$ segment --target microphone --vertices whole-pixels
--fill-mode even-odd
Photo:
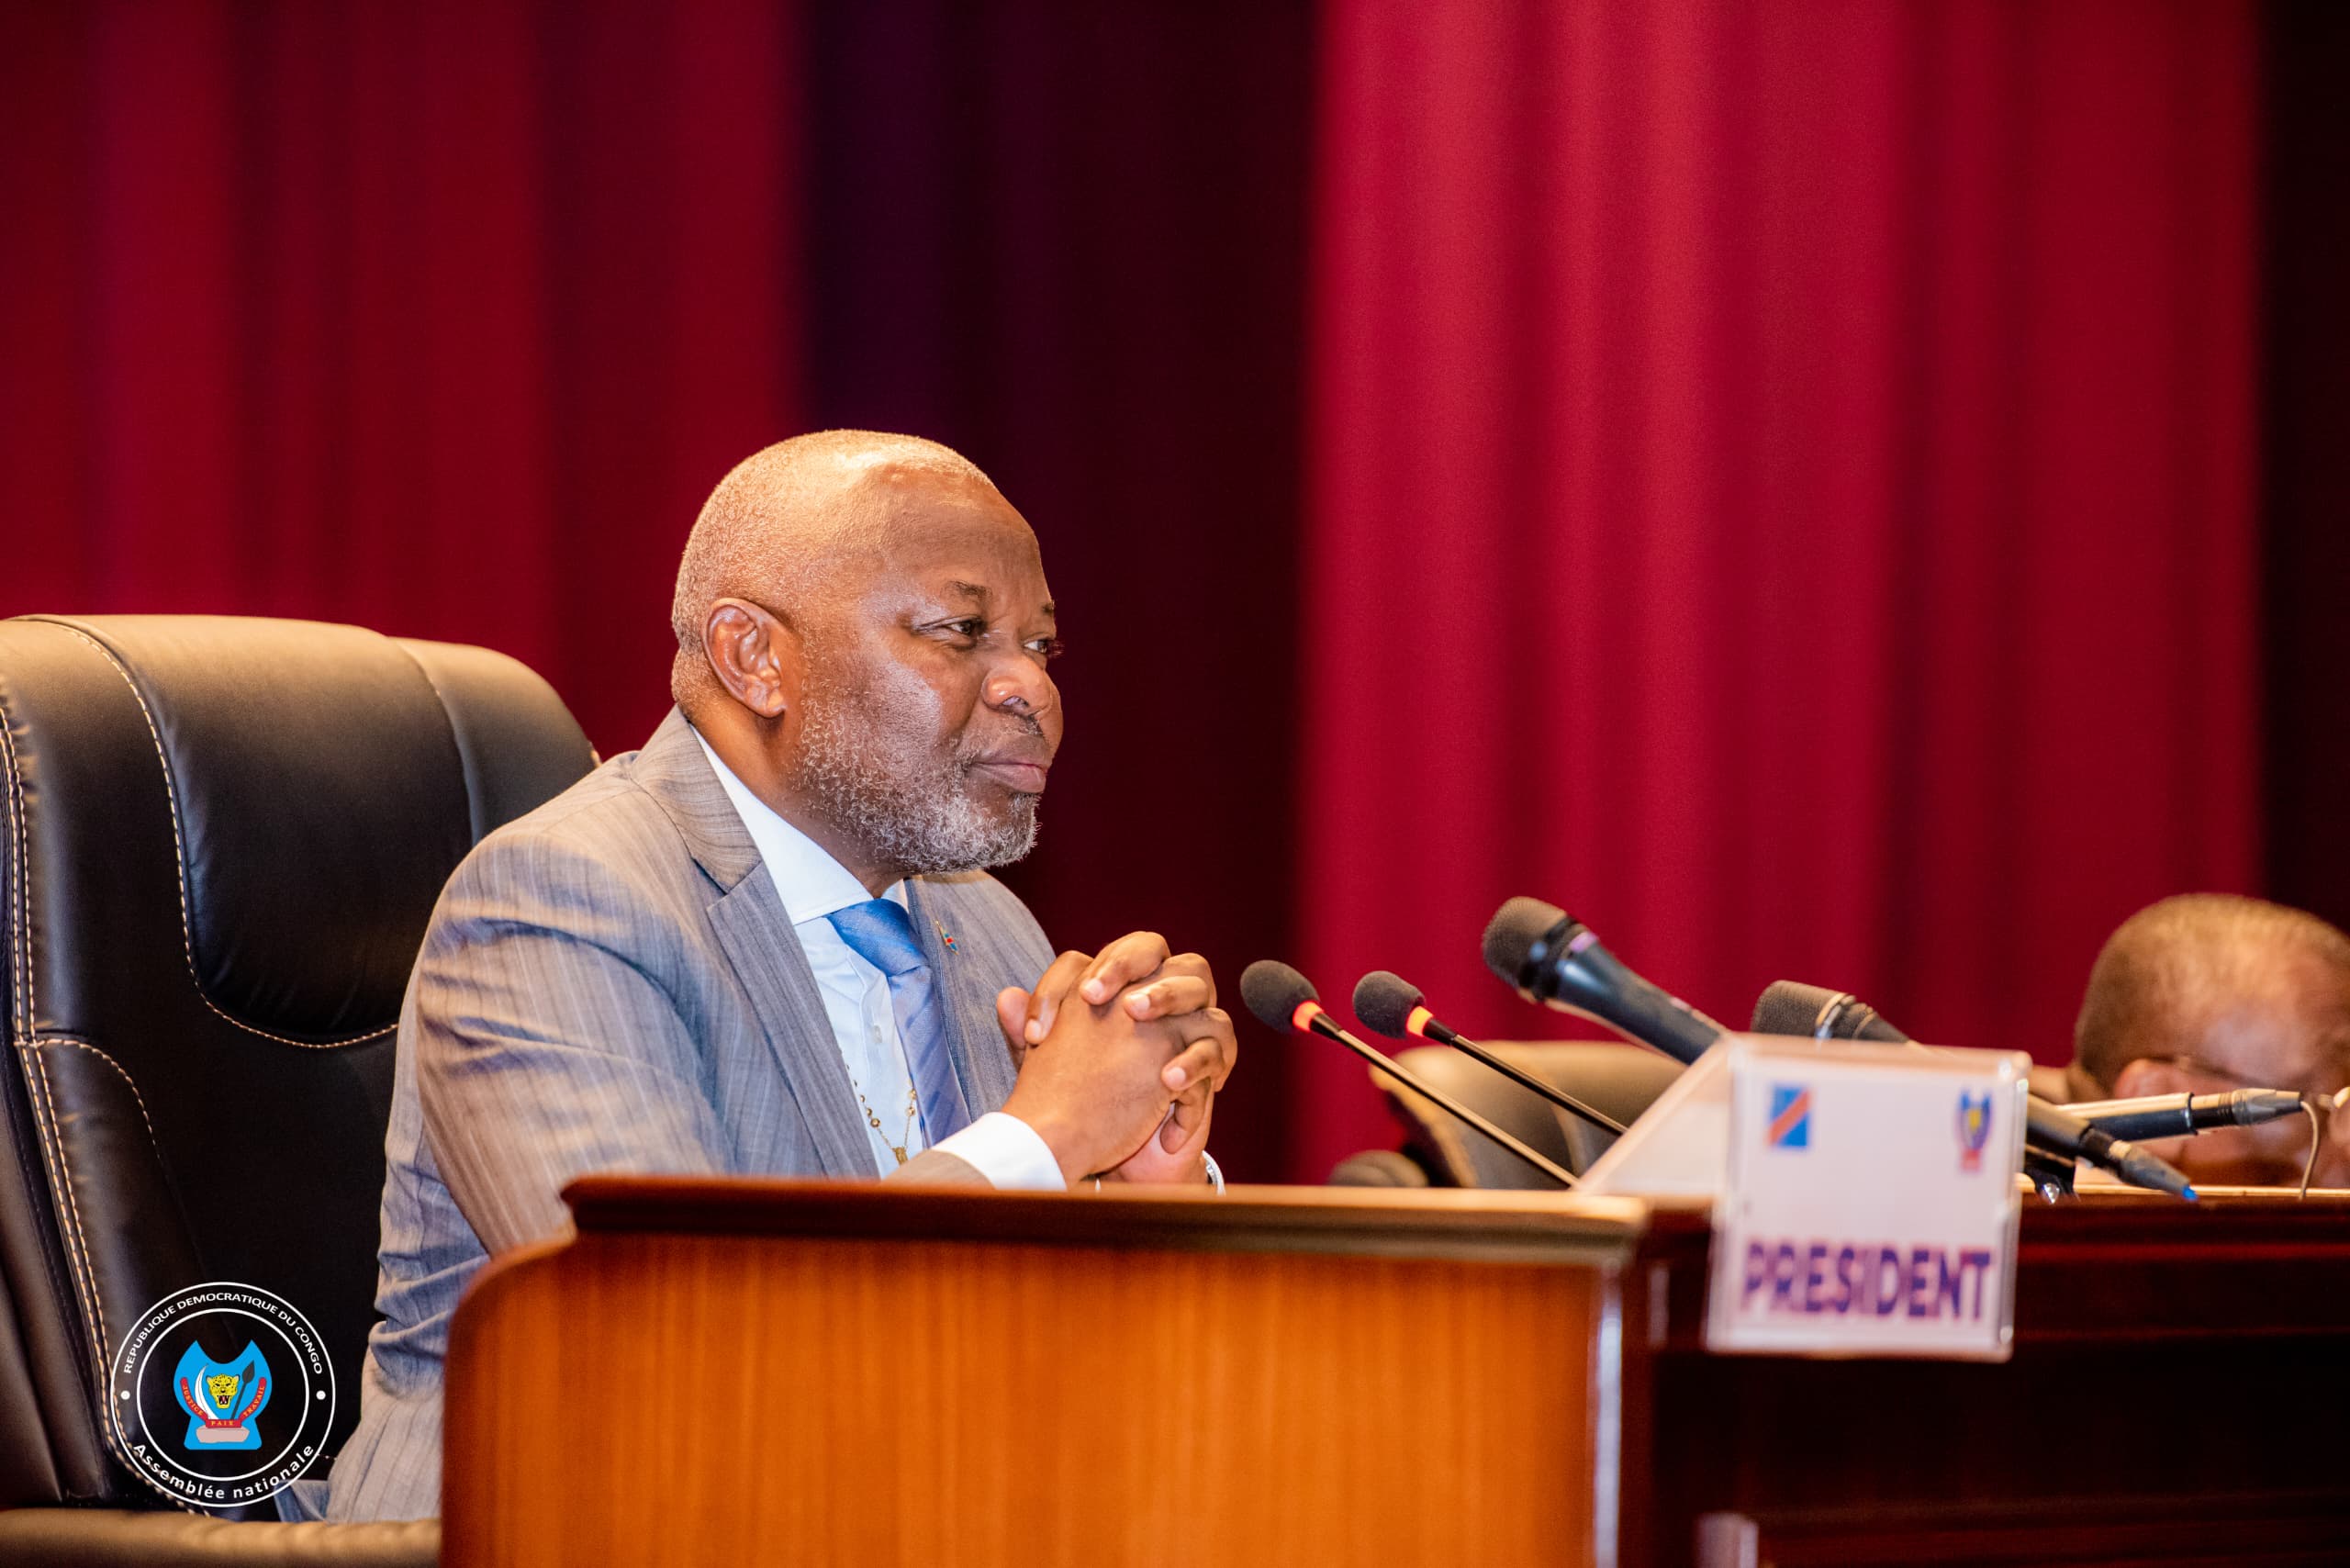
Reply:
[[[1785,1036],[1803,1036],[1820,1040],[1849,1039],[1910,1044],[1910,1037],[1850,992],[1831,991],[1826,989],[1782,980],[1768,987],[1755,1004],[1751,1032]]]
[[[1588,928],[1559,908],[1531,898],[1516,897],[1503,904],[1483,933],[1483,954],[1488,968],[1524,999],[1584,1016],[1686,1063],[1694,1062],[1727,1031],[1721,1025],[1639,976],[1617,959]]]
[[[2255,1126],[2300,1113],[2304,1106],[2300,1096],[2293,1092],[2270,1089],[2241,1089],[2227,1093],[2164,1095],[2074,1103],[2065,1109],[2117,1138],[2145,1139],[2194,1134],[2215,1128]]]
[[[2197,1195],[2186,1176],[2169,1163],[2071,1112],[2031,1094],[2027,1101],[2026,1140],[2031,1148],[2069,1159],[2086,1159],[2112,1172],[2125,1182],[2196,1202]],[[1914,1045],[1912,1037],[1851,994],[1782,980],[1766,988],[1755,1007],[1752,1026],[1754,1033],[1804,1036],[1820,1040],[1860,1039]]]
[[[1318,1001],[1316,990],[1302,973],[1288,965],[1270,960],[1259,960],[1248,966],[1241,977],[1241,994],[1248,1010],[1270,1029],[1319,1035],[1345,1046],[1406,1087],[1433,1103],[1491,1140],[1568,1188],[1575,1185],[1574,1176],[1445,1093],[1435,1090],[1332,1021]]]
[[[1625,1125],[1510,1062],[1481,1044],[1459,1034],[1433,1015],[1424,1003],[1424,992],[1391,971],[1376,970],[1363,975],[1353,992],[1352,1004],[1357,1018],[1378,1034],[1393,1038],[1422,1037],[1458,1048],[1531,1092],[1606,1131],[1620,1136],[1627,1130]]]

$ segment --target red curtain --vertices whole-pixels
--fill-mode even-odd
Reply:
[[[1043,0],[971,6],[950,0],[362,0],[0,6],[0,611],[203,611],[302,615],[504,647],[546,675],[607,754],[640,742],[666,704],[667,603],[679,544],[703,494],[732,461],[780,434],[829,423],[916,431],[955,443],[993,473],[1038,528],[1072,648],[1062,683],[1072,718],[1039,852],[1008,874],[1058,942],[1083,947],[1141,926],[1207,953],[1222,977],[1287,944],[1288,740],[1295,679],[1287,600],[1296,532],[1311,0],[1073,8]],[[1286,1054],[1258,1042],[1216,1124],[1218,1156],[1237,1177],[1277,1172],[1287,1132]]]
[[[699,0],[696,5],[125,3],[0,10],[0,488],[8,507],[0,610],[194,610],[341,620],[505,648],[549,677],[606,752],[636,744],[666,706],[666,609],[677,551],[702,494],[731,462],[798,422],[798,135],[794,28],[767,0]]]
[[[1304,953],[1327,992],[1382,965],[1419,980],[1443,1015],[1495,1038],[1558,1032],[1483,973],[1476,935],[1505,895],[1530,892],[1572,909],[1630,964],[1733,1025],[1781,976],[1858,990],[1923,1038],[2065,1055],[2079,986],[2101,937],[2136,905],[2181,889],[2245,887],[2256,867],[2253,343],[2255,48],[2245,6],[2081,3],[1420,5],[1408,0],[1332,0],[1323,38],[1304,578]],[[1309,1179],[1387,1132],[1359,1065],[1319,1055],[1292,1174]]]
[[[1069,6],[1058,0],[811,0],[808,11],[813,124],[810,228],[811,422],[923,431],[972,454],[1035,526],[1070,652],[1056,667],[1069,719],[1036,853],[1003,873],[1058,943],[1088,948],[1124,930],[1151,929],[1207,956],[1236,1014],[1237,974],[1249,960],[1289,951],[1291,801],[1287,766],[1295,701],[1293,623],[1312,13],[1304,0]],[[1293,1055],[1244,1020],[1243,1068],[1214,1117],[1217,1158],[1237,1180],[1271,1180],[1283,1169],[1293,1111],[1286,1071]]]
[[[634,745],[666,705],[666,606],[678,543],[713,476],[779,431],[850,420],[919,428],[972,450],[1037,521],[1072,628],[1068,797],[1020,884],[1070,944],[1149,923],[1236,969],[1266,951],[1300,957],[1335,994],[1374,964],[1411,973],[1461,1023],[1508,1036],[1541,1028],[1480,972],[1474,934],[1503,895],[1536,891],[1588,917],[1628,960],[1729,1021],[1779,974],[1861,988],[1920,1034],[2057,1053],[2093,946],[2134,904],[2185,886],[2242,886],[2252,877],[2252,24],[2234,6],[1326,4],[1316,50],[1303,4],[1116,8],[630,0],[121,1],[0,7],[0,610],[170,610],[310,615],[506,647],[548,675],[605,751]],[[1219,1141],[1245,1173],[1309,1175],[1387,1130],[1348,1060],[1257,1036]],[[1297,275],[1308,68],[1319,77],[1311,276]],[[1302,547],[1290,521],[1301,400],[1313,498]],[[1292,789],[1282,770],[1294,718],[1314,749]],[[1299,301],[1311,301],[1308,389],[1299,394]]]

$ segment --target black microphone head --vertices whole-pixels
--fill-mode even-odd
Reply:
[[[1759,997],[1752,1015],[1751,1033],[1813,1037],[1821,1021],[1846,994],[1824,988],[1786,980],[1772,983]]]
[[[1424,1003],[1424,992],[1391,971],[1374,970],[1362,976],[1352,995],[1352,1008],[1358,1019],[1374,1033],[1390,1037],[1405,1037],[1409,1033],[1407,1024],[1413,1010]]]
[[[1909,1043],[1911,1037],[1851,993],[1782,980],[1770,986],[1758,1000],[1751,1026],[1752,1033],[1887,1043]]]
[[[1483,957],[1490,970],[1506,985],[1522,990],[1528,960],[1547,935],[1572,919],[1564,911],[1539,900],[1521,896],[1506,900],[1491,920],[1483,936]]]
[[[1314,984],[1294,968],[1275,960],[1259,960],[1247,967],[1240,979],[1241,996],[1249,1013],[1269,1027],[1284,1033],[1294,1027],[1293,1016],[1301,1004],[1319,999]]]

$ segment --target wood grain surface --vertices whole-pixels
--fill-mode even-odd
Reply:
[[[443,1559],[451,1564],[641,1563],[1319,1565],[1435,1563],[1686,1565],[2302,1565],[2350,1560],[2350,1489],[2341,1483],[2340,1411],[2350,1408],[2350,1195],[2210,1192],[2200,1205],[2113,1193],[2023,1214],[2014,1360],[2006,1365],[1708,1356],[1700,1341],[1708,1236],[1705,1204],[1611,1203],[1541,1193],[1247,1190],[1068,1196],[609,1177],[574,1187],[578,1236],[494,1263],[458,1314],[450,1370]]]
[[[2197,1205],[2139,1192],[2094,1192],[2053,1207],[2028,1200],[2020,1224],[2014,1359],[2002,1364],[1707,1356],[1701,1347],[1707,1229],[1696,1211],[1659,1212],[1643,1241],[1649,1343],[1627,1351],[1624,1561],[1676,1568],[1796,1568],[1897,1563],[1914,1568],[2293,1568],[2350,1562],[2350,1484],[2345,1484],[2343,1413],[2350,1410],[2350,1193],[2209,1190]]]
[[[818,1564],[1222,1565],[1610,1562],[1617,1287],[1638,1226],[1624,1209],[1517,1193],[1439,1204],[1258,1193],[1230,1203],[897,1193],[868,1187],[614,1182],[584,1193],[577,1238],[499,1261],[461,1309],[450,1364],[442,1560],[450,1564],[785,1562]]]

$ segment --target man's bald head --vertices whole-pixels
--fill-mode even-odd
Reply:
[[[2350,936],[2312,914],[2260,900],[2229,895],[2196,894],[2165,899],[2131,916],[2110,937],[2094,965],[2076,1026],[2076,1067],[2103,1091],[2116,1084],[2127,1064],[2139,1059],[2194,1058],[2250,1081],[2288,1083],[2295,1065],[2266,1057],[2341,1050],[2350,1040]]]
[[[686,717],[733,777],[876,892],[901,876],[975,869],[1019,857],[1035,839],[1038,804],[1063,728],[1057,688],[1046,667],[1058,651],[1058,624],[1035,533],[979,469],[947,448],[912,437],[834,431],[778,443],[740,465],[720,484],[699,517],[682,559],[673,607],[673,692]]]
[[[740,598],[759,605],[798,628],[818,614],[850,566],[871,556],[883,540],[895,492],[923,481],[994,489],[984,472],[948,447],[918,437],[861,431],[828,431],[792,438],[768,446],[733,467],[705,501],[685,547],[673,599],[672,628],[679,647],[673,666],[672,695],[688,713],[719,689],[706,661],[703,640],[711,608],[722,598]]]

